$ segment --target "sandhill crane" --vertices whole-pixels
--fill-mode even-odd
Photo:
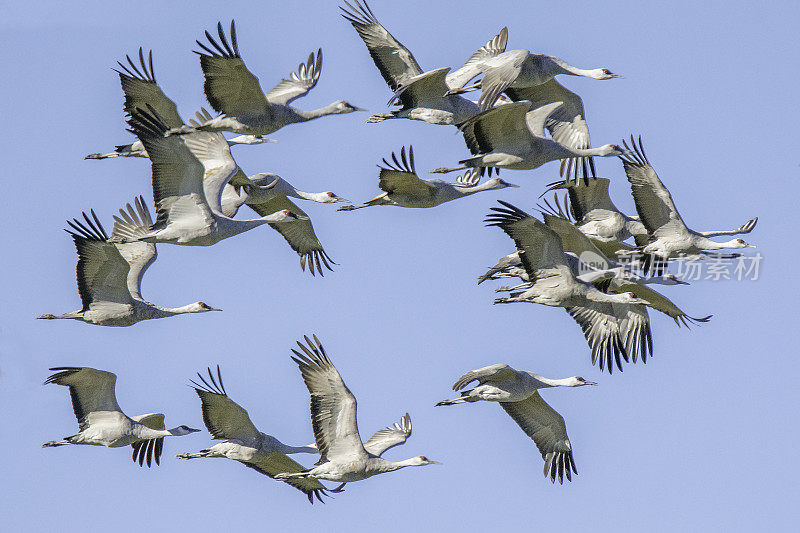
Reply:
[[[459,398],[438,402],[436,406],[442,406],[483,400],[497,402],[520,427],[536,444],[544,460],[544,476],[550,478],[553,484],[558,476],[558,482],[562,485],[565,472],[568,481],[571,481],[571,472],[577,474],[571,444],[568,438],[563,417],[548,405],[538,393],[538,389],[553,387],[577,387],[597,384],[578,376],[562,379],[549,379],[529,371],[518,371],[506,364],[495,364],[468,372],[459,378],[452,387],[454,391],[463,390]],[[473,381],[478,381],[478,386],[467,390],[463,389]]]
[[[758,219],[749,221],[737,230],[701,233],[688,228],[677,210],[670,193],[659,178],[646,156],[639,136],[638,146],[631,135],[631,145],[625,157],[621,158],[632,192],[638,214],[648,233],[648,240],[640,249],[645,257],[644,271],[662,272],[668,259],[684,256],[696,257],[709,251],[732,248],[754,247],[739,238],[720,243],[710,240],[707,236],[722,235],[732,235],[751,232]]]
[[[150,106],[149,113],[140,109],[135,110],[128,122],[149,153],[152,165],[154,199],[156,203],[157,219],[151,228],[132,227],[118,219],[114,231],[119,235],[121,243],[139,240],[187,245],[208,246],[227,238],[267,223],[274,223],[298,219],[297,215],[286,209],[260,218],[248,220],[235,220],[223,214],[221,204],[222,189],[237,172],[238,168],[221,133],[205,132],[186,127],[178,134],[166,135],[169,129]]]
[[[558,58],[543,54],[533,54],[527,50],[510,50],[499,54],[474,60],[470,58],[464,66],[454,72],[449,79],[450,85],[457,91],[477,75],[484,74],[480,82],[465,90],[470,90],[480,87],[481,95],[478,102],[484,110],[490,108],[501,94],[505,91],[517,89],[529,93],[532,88],[550,82],[557,75],[566,75],[581,76],[601,80],[624,77],[613,73],[606,68],[582,69],[570,65]]]
[[[75,219],[67,222],[73,230],[65,230],[72,236],[79,258],[77,265],[77,284],[82,303],[81,310],[59,315],[45,314],[36,318],[43,319],[72,319],[103,326],[129,326],[143,320],[161,318],[187,313],[200,313],[220,310],[199,302],[176,308],[169,308],[157,306],[143,299],[141,295],[141,281],[147,269],[156,259],[157,253],[155,244],[145,242],[115,243],[115,232],[110,238],[92,209],[90,218],[84,211],[83,216],[85,223]],[[119,210],[129,227],[143,229],[151,226],[152,220],[142,197],[135,199],[135,209],[127,203],[127,211]]]
[[[198,372],[200,382],[190,381],[201,401],[203,418],[206,427],[213,438],[225,441],[195,453],[182,453],[175,456],[180,459],[189,459],[207,457],[221,457],[231,459],[272,478],[277,474],[285,472],[300,472],[304,470],[303,466],[287,456],[291,454],[302,453],[318,454],[318,450],[312,446],[292,446],[284,444],[274,437],[258,430],[251,420],[246,410],[229,398],[224,387],[219,366],[217,366],[217,378],[208,367],[208,380]],[[320,502],[327,489],[318,480],[299,478],[285,481],[306,494],[311,504],[315,495]]]
[[[440,463],[421,456],[394,463],[383,459],[378,455],[393,445],[394,439],[381,440],[380,445],[371,451],[362,442],[358,431],[356,413],[356,399],[347,387],[315,335],[313,343],[306,335],[306,345],[297,343],[303,353],[292,350],[296,357],[291,357],[298,365],[311,397],[311,418],[317,447],[322,457],[320,464],[314,468],[304,472],[278,474],[275,479],[286,480],[301,478],[324,479],[344,483],[362,480],[375,475],[393,471],[410,466],[421,466]]]
[[[181,127],[184,123],[178,112],[175,103],[165,95],[155,79],[153,66],[152,49],[148,55],[147,62],[140,46],[138,56],[140,67],[136,65],[130,56],[126,55],[128,65],[117,62],[121,70],[114,69],[119,75],[122,88],[125,95],[124,110],[128,117],[137,107],[145,109],[148,104],[153,107],[165,123],[171,128]],[[118,157],[149,157],[140,140],[131,144],[117,145],[114,152],[104,154],[98,153],[89,154],[83,159],[102,159]],[[241,135],[228,140],[229,145],[246,144],[250,145],[276,141],[257,135]]]
[[[479,112],[480,108],[477,104],[457,94],[445,95],[450,88],[447,83],[449,68],[441,68],[425,72],[421,68],[410,51],[382,26],[367,3],[354,0],[352,4],[344,0],[348,8],[340,7],[343,16],[354,28],[364,42],[376,66],[394,94],[389,103],[398,102],[402,107],[389,113],[375,113],[367,119],[367,123],[376,123],[388,119],[403,118],[422,121],[439,125],[458,125]],[[470,60],[496,55],[505,50],[507,33],[505,27],[501,32],[473,54]]]
[[[592,273],[586,278],[579,276],[577,260],[571,260],[564,252],[564,241],[576,252],[585,257],[591,242],[573,226],[570,234],[563,237],[568,228],[556,226],[554,216],[548,219],[549,225],[544,224],[511,205],[501,201],[507,209],[495,208],[486,221],[500,227],[515,240],[528,281],[523,291],[511,293],[510,297],[496,299],[494,303],[528,302],[561,307],[580,325],[592,353],[592,364],[599,362],[601,372],[606,366],[611,373],[613,361],[621,371],[623,361],[636,363],[640,356],[644,363],[648,355],[652,355],[652,340],[646,306],[652,307],[671,317],[679,326],[708,321],[712,317],[694,318],[687,315],[664,296],[631,279],[631,273],[610,269],[605,276]],[[592,252],[594,257],[609,262],[595,247]],[[681,283],[665,276],[662,284]],[[586,246],[585,251],[581,252],[581,246]]]
[[[385,192],[359,206],[344,206],[339,208],[340,211],[353,210],[376,205],[390,205],[414,208],[425,208],[434,207],[446,202],[483,191],[518,186],[504,181],[498,177],[492,178],[479,185],[481,169],[473,169],[457,179],[455,184],[436,179],[422,180],[417,176],[414,163],[413,147],[409,146],[407,159],[405,147],[401,147],[399,160],[393,151],[392,162],[383,159],[384,166],[380,166],[379,188]]]
[[[609,144],[596,148],[571,148],[545,136],[544,129],[548,117],[561,106],[563,102],[555,102],[531,110],[531,102],[523,101],[495,107],[472,117],[462,124],[460,128],[470,150],[475,156],[459,161],[463,165],[452,168],[437,168],[431,172],[444,173],[472,167],[491,167],[521,170],[536,168],[550,161],[576,157],[601,156],[605,157],[623,154],[622,148]]]
[[[196,41],[203,51],[197,53],[200,57],[201,66],[205,76],[205,94],[212,108],[222,114],[200,126],[204,131],[231,131],[242,134],[269,134],[289,124],[304,122],[329,115],[350,113],[364,110],[341,100],[312,111],[301,110],[288,105],[294,100],[303,96],[317,84],[322,68],[322,49],[309,55],[307,62],[299,65],[297,73],[291,73],[289,80],[285,78],[265,94],[262,90],[257,77],[248,70],[239,53],[234,22],[232,20],[230,31],[230,46],[220,22],[217,26],[221,47],[207,30],[205,34],[213,50],[201,42]]]
[[[44,384],[53,383],[69,387],[74,412],[79,424],[79,433],[57,441],[48,441],[41,447],[55,447],[70,444],[79,444],[112,447],[122,447],[131,445],[133,449],[133,460],[142,466],[145,461],[149,468],[153,459],[158,466],[163,446],[163,438],[169,436],[181,436],[200,431],[183,425],[167,430],[164,425],[164,414],[154,413],[129,417],[122,412],[115,397],[116,374],[87,367],[53,367],[48,370],[57,372],[47,378]]]

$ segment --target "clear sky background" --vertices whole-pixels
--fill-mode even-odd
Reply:
[[[322,279],[300,271],[297,257],[268,226],[205,248],[163,245],[144,281],[144,296],[157,304],[177,307],[200,299],[225,312],[144,322],[129,328],[103,328],[72,321],[35,321],[35,315],[78,310],[73,243],[62,230],[65,220],[93,207],[109,231],[113,212],[140,193],[152,204],[148,160],[84,161],[82,156],[128,142],[115,61],[143,46],[153,49],[157,80],[186,119],[205,102],[194,41],[219,21],[237,20],[240,51],[266,90],[320,46],[324,51],[324,69],[317,88],[295,104],[308,110],[342,98],[371,112],[383,112],[390,93],[353,28],[338,15],[337,2],[286,2],[141,2],[122,9],[105,2],[25,2],[7,6],[0,24],[5,192],[0,331],[1,517],[13,529],[83,531],[89,525],[123,531],[149,528],[389,531],[565,530],[789,530],[797,527],[797,328],[796,246],[790,245],[799,166],[797,136],[797,2],[543,2],[371,2],[376,15],[426,69],[458,65],[507,24],[510,47],[548,53],[585,68],[606,67],[627,77],[606,81],[561,77],[562,83],[583,97],[595,146],[619,141],[631,133],[642,134],[648,154],[689,225],[698,230],[733,228],[758,215],[758,228],[746,238],[764,255],[759,281],[701,281],[663,291],[691,316],[715,315],[710,324],[687,331],[651,311],[655,357],[610,376],[591,366],[589,350],[579,328],[562,310],[529,305],[492,306],[493,285],[475,286],[476,277],[514,246],[499,229],[483,227],[482,219],[498,197],[530,210],[547,183],[557,179],[557,163],[531,171],[504,171],[502,177],[523,187],[484,193],[424,211],[380,206],[347,214],[330,205],[302,203],[337,268]],[[203,428],[199,400],[186,384],[196,371],[220,363],[229,395],[244,406],[260,429],[296,446],[312,441],[307,392],[288,352],[296,339],[316,332],[359,402],[359,424],[363,438],[410,411],[415,433],[405,445],[387,453],[394,460],[423,454],[445,465],[413,468],[348,485],[345,493],[313,507],[295,490],[225,459],[179,462],[173,455],[210,446],[208,432],[166,440],[161,467],[143,470],[130,461],[131,450],[77,446],[41,450],[40,443],[76,433],[67,389],[42,385],[50,366],[85,365],[117,372],[117,398],[128,415],[162,410],[168,424]],[[368,113],[356,113],[288,127],[272,135],[280,143],[233,149],[245,172],[273,171],[306,191],[330,190],[359,203],[377,194],[377,161],[406,144],[414,144],[418,171],[452,164],[468,153],[455,128],[408,121],[365,124]],[[541,454],[499,406],[484,403],[434,409],[462,372],[501,361],[551,377],[584,376],[600,386],[545,391],[542,397],[565,417],[580,475],[561,487],[543,479]],[[613,158],[597,161],[598,173],[612,178],[612,198],[624,211],[635,212],[621,164]]]

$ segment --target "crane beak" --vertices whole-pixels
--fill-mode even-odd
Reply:
[[[208,309],[211,311],[223,311],[223,310],[219,308],[215,308],[211,307]],[[198,431],[200,430],[195,430]]]
[[[202,431],[200,429],[188,428],[189,433],[198,432]]]
[[[598,385],[598,383],[589,381],[588,381],[583,382],[587,385]]]
[[[341,197],[337,197],[337,199],[332,203],[338,203],[342,202],[347,203],[353,203],[349,200]]]
[[[353,106],[351,107],[355,110],[353,111],[368,111],[367,109],[358,107],[359,106]]]
[[[442,465],[443,463],[436,461],[430,460],[429,459],[428,464],[435,464]]]

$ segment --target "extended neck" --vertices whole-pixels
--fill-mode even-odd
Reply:
[[[420,466],[418,459],[416,457],[401,461],[395,462],[383,460],[382,459],[383,463],[381,467],[381,471],[388,472],[398,470],[405,467],[414,466]]]
[[[583,69],[573,66],[558,58],[551,57],[554,67],[554,75],[562,74],[595,78],[602,74],[602,69]]]
[[[561,379],[553,379],[547,378],[531,372],[528,372],[529,375],[537,381],[537,388],[544,388],[564,386],[569,386],[569,378]]]
[[[337,103],[332,103],[324,107],[309,111],[297,109],[295,111],[301,121],[307,121],[333,114],[338,114],[339,107],[338,107]]]
[[[716,242],[704,237],[702,237],[698,247],[704,250],[715,250],[737,248],[742,248],[742,246],[738,239],[733,239],[722,243]]]
[[[296,198],[308,200],[318,202],[323,202],[327,196],[325,193],[312,193],[299,190],[293,189],[289,192],[287,192],[287,196],[291,196]]]

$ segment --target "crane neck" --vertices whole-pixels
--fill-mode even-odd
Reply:
[[[323,107],[313,110],[308,110],[293,109],[296,114],[299,118],[301,122],[312,120],[325,116],[333,114],[340,114],[340,109],[335,102]]]

